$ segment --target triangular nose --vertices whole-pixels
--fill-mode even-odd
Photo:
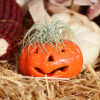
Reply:
[[[49,62],[54,61],[53,56],[51,54],[48,58],[48,61],[51,61]]]

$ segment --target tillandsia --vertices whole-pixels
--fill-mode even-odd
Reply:
[[[37,23],[32,26],[25,35],[23,41],[22,40],[23,46],[24,49],[28,44],[36,43],[40,43],[44,45],[43,46],[46,44],[50,44],[50,45],[54,46],[53,43],[56,43],[56,47],[58,43],[62,41],[63,44],[63,40],[61,38],[61,33],[66,30],[68,30],[68,32],[70,32],[73,36],[74,34],[74,33],[70,28],[70,27],[58,20],[54,20],[56,21],[52,21],[52,22],[48,24],[46,20],[45,23],[46,24]]]
[[[78,74],[81,71],[83,63],[83,59],[82,54],[80,49],[76,44],[71,41],[67,40],[63,40],[61,36],[61,34],[64,30],[68,30],[69,32],[73,34],[73,33],[69,27],[60,21],[59,20],[55,20],[48,24],[46,21],[46,23],[41,25],[42,24],[36,24],[31,27],[28,31],[24,37],[23,41],[22,41],[24,46],[22,47],[24,48],[21,54],[20,59],[20,66],[21,72],[25,75],[33,76],[38,77],[45,77],[45,74],[47,74],[47,77],[65,78],[69,78],[74,76]]]

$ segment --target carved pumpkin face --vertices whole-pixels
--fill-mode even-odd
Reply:
[[[45,44],[45,50],[47,51],[44,51],[40,43],[40,48],[39,45],[37,45],[33,48],[32,44],[30,47],[28,46],[25,48],[21,55],[20,60],[20,67],[23,74],[26,75],[38,77],[44,77],[46,73],[48,77],[55,77],[68,78],[72,77],[76,75],[81,71],[83,63],[83,58],[80,50],[78,46],[72,42],[67,40],[65,41],[64,42],[64,46],[62,43],[58,44],[58,48],[56,49],[57,48],[50,46],[52,45]],[[55,43],[54,45],[56,45]]]

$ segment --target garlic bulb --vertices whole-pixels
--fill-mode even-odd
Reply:
[[[90,64],[92,65],[97,59],[99,55],[100,49],[100,28],[93,22],[88,20],[87,17],[84,16],[79,14],[73,13],[72,15],[72,11],[71,13],[63,14],[56,14],[52,16],[52,20],[60,20],[67,25],[69,25],[69,26],[74,33],[75,34],[74,38],[73,36],[71,37],[70,35],[72,34],[68,34],[68,32],[66,32],[62,33],[63,39],[67,39],[71,38],[70,39],[78,44],[82,52],[84,61],[84,65],[86,62],[86,61]],[[85,69],[85,66],[83,66],[83,69]]]

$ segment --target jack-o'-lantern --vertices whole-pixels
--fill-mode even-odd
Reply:
[[[49,77],[55,77],[68,78],[72,77],[76,75],[81,71],[83,63],[83,59],[81,51],[78,46],[74,43],[70,41],[64,40],[61,41],[61,38],[58,42],[58,45],[55,40],[51,43],[51,41],[47,42],[46,41],[48,40],[47,38],[48,36],[48,38],[52,37],[53,41],[54,40],[52,34],[51,36],[49,33],[47,37],[46,38],[45,32],[41,35],[40,36],[40,31],[39,34],[37,32],[36,34],[34,32],[34,36],[36,39],[37,40],[30,44],[29,41],[26,47],[25,47],[21,55],[20,60],[20,66],[21,72],[25,75],[33,76],[38,77],[44,77],[45,75],[45,74]],[[45,35],[45,41],[46,43],[44,45],[44,42],[36,41],[38,40],[40,40],[36,37],[42,38],[42,40]],[[31,36],[28,33],[29,37]],[[37,34],[38,34],[38,36],[36,35]]]

